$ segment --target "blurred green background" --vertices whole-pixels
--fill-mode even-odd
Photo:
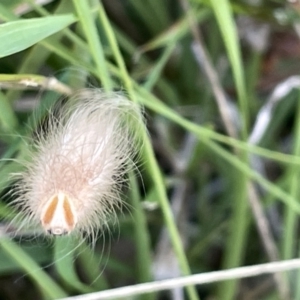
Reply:
[[[300,1],[210,0],[54,0],[34,1],[2,0],[0,4],[0,181],[0,299],[56,299],[145,282],[294,258],[299,256],[299,235],[300,97],[298,89],[300,85]],[[112,222],[110,229],[96,234],[100,237],[94,245],[88,238],[83,242],[73,237],[52,238],[37,230],[17,229],[12,221],[15,213],[9,203],[13,200],[11,174],[23,170],[17,161],[27,155],[23,138],[30,137],[55,102],[73,89],[101,87],[104,91],[121,91],[145,108],[145,119],[149,133],[145,135],[138,173],[128,175],[128,188],[124,187],[123,199],[126,204],[116,224]],[[137,296],[133,299],[248,299],[300,299],[299,273],[294,271],[285,274],[254,277]]]

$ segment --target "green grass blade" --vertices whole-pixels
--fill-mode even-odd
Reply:
[[[130,174],[130,184],[131,190],[130,197],[133,208],[132,213],[134,220],[134,227],[136,243],[137,251],[136,263],[138,276],[140,283],[144,282],[148,282],[152,281],[151,269],[152,255],[151,251],[150,238],[147,226],[146,218],[141,204],[137,181],[133,174]],[[144,300],[154,299],[154,294],[148,294],[143,297]]]
[[[87,1],[85,0],[73,0],[74,5],[84,32],[87,39],[90,50],[92,54],[93,59],[96,65],[97,73],[98,77],[101,81],[105,90],[108,91],[112,90],[113,84],[108,71],[107,64],[105,59],[103,47],[99,37],[93,15]]]
[[[197,135],[200,140],[204,143],[216,153],[230,163],[239,170],[243,172],[245,175],[254,180],[259,184],[263,186],[266,190],[278,197],[281,201],[297,211],[300,212],[300,204],[290,195],[285,192],[276,185],[272,183],[266,179],[233,154],[222,148],[222,147],[211,141],[210,134],[211,132],[207,131],[203,128],[198,125],[183,118],[171,109],[162,103],[156,98],[152,95],[147,92],[144,88],[138,87],[140,93],[140,97],[138,98],[141,102],[143,104],[150,109],[162,115],[176,123],[184,128],[189,131]]]
[[[0,246],[11,258],[17,262],[20,267],[24,270],[24,272],[30,276],[47,296],[52,299],[56,299],[66,297],[67,295],[62,288],[55,283],[41,268],[34,260],[17,245],[12,241],[8,238],[2,237],[0,240]]]
[[[0,93],[0,128],[3,127],[5,131],[12,132],[18,125],[18,120],[14,111],[13,110],[11,103],[10,104],[6,96],[1,92]],[[1,86],[1,82],[0,84]]]
[[[58,237],[55,241],[54,250],[54,260],[56,269],[59,275],[68,286],[74,290],[81,293],[89,293],[95,291],[93,288],[86,285],[81,282],[76,272],[74,263],[76,252],[76,246],[81,242],[76,239],[62,237]]]
[[[148,75],[145,84],[144,82],[144,86],[147,90],[151,91],[154,86],[161,76],[161,74],[165,65],[170,57],[175,47],[175,42],[171,42],[166,48],[162,55],[161,56],[158,60],[158,61],[153,67],[151,71]]]
[[[0,16],[1,20],[5,21],[8,22],[6,21],[16,20],[18,19],[13,13],[2,4],[0,4]]]
[[[299,216],[296,211],[289,207],[287,207],[285,211],[284,226],[284,232],[282,244],[282,258],[287,259],[294,258],[297,242],[295,238],[297,234],[297,220]],[[295,199],[299,198],[300,193],[299,184],[299,170],[295,166],[291,166],[288,170],[289,175],[290,189],[290,193]],[[298,156],[300,155],[300,102],[298,99],[298,109],[296,117],[295,131],[294,138],[295,136],[294,147],[294,154]],[[300,93],[298,97],[299,99]]]
[[[158,194],[159,200],[170,235],[172,243],[182,271],[186,275],[191,274],[190,268],[185,254],[179,233],[176,227],[176,225],[167,196],[163,178],[158,166],[149,137],[144,130],[142,133],[144,144],[144,158],[147,163],[149,172],[153,178],[153,181]],[[114,55],[120,70],[120,76],[123,81],[132,100],[137,102],[137,95],[133,87],[132,81],[128,73],[117,43],[115,36],[106,16],[105,12],[100,3],[100,18],[103,24]],[[190,299],[198,299],[197,293],[195,287],[188,285],[187,289]]]
[[[218,0],[210,0],[211,5],[217,21],[223,38],[234,76],[235,84],[237,90],[242,117],[242,134],[244,139],[246,138],[248,129],[248,119],[249,121],[248,112],[248,108],[246,92],[246,88],[243,68],[242,61],[239,44],[238,35],[235,24],[229,1],[225,0],[220,1]]]

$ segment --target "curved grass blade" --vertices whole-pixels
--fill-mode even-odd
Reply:
[[[37,263],[25,252],[16,244],[8,238],[2,237],[0,240],[0,246],[13,260],[17,262],[20,267],[33,279],[45,294],[51,299],[56,299],[68,296],[61,287],[55,283],[49,275],[43,271]]]

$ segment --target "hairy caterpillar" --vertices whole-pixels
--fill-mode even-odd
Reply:
[[[20,208],[25,217],[24,222],[32,224],[40,224],[46,233],[54,235],[62,235],[74,232],[86,232],[90,234],[107,223],[107,217],[115,213],[115,206],[120,204],[119,190],[125,174],[134,165],[132,161],[141,146],[139,142],[138,133],[144,124],[141,112],[138,106],[118,94],[106,94],[98,90],[86,89],[80,91],[63,106],[57,116],[50,112],[50,116],[47,122],[47,129],[37,134],[37,138],[33,142],[33,147],[30,160],[26,165],[24,172],[17,174],[18,180],[17,187],[15,192],[16,198],[13,202]]]

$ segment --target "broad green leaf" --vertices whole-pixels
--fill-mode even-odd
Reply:
[[[51,35],[58,32],[67,26],[75,22],[76,18],[72,15],[68,14],[68,15],[53,16],[49,17],[37,18],[8,22],[4,24],[0,25],[0,40],[2,41],[0,44],[0,58],[10,55],[23,50],[33,45]]]

